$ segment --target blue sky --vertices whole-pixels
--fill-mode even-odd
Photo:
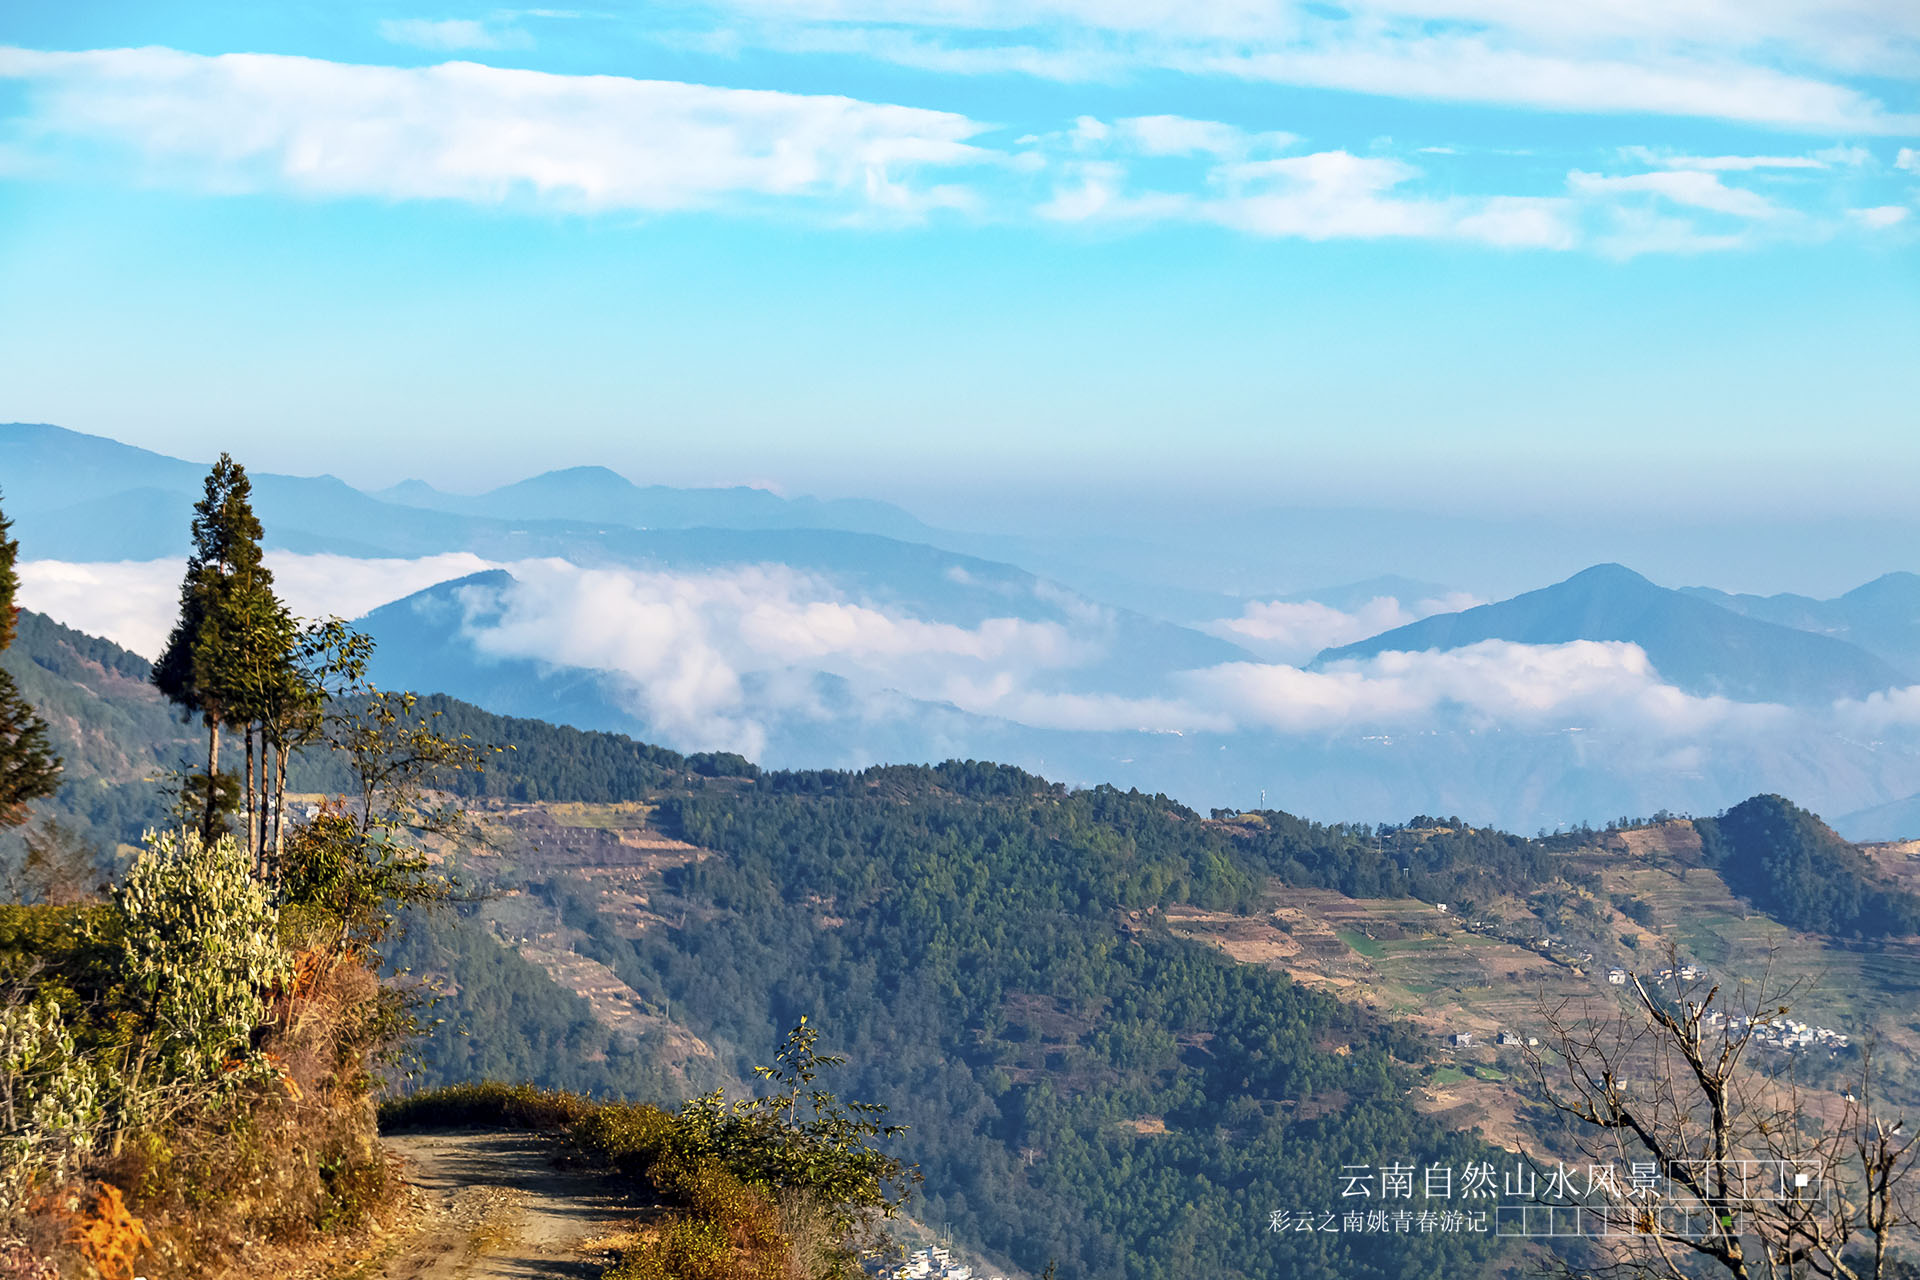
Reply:
[[[1375,0],[1344,6],[1256,0],[759,0],[560,11],[463,6],[22,3],[0,16],[0,419],[46,420],[194,457],[230,448],[260,468],[477,488],[557,465],[601,461],[645,481],[758,481],[797,491],[895,496],[937,515],[964,512],[984,494],[1094,491],[1112,500],[1389,502],[1554,509],[1572,501],[1833,513],[1904,504],[1920,471],[1920,8],[1893,0],[1638,0],[1568,7],[1509,0]]]

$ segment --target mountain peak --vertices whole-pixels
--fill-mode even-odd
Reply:
[[[1451,650],[1490,640],[1532,645],[1562,644],[1583,640],[1638,644],[1666,681],[1692,693],[1766,702],[1823,703],[1844,697],[1857,697],[1904,682],[1898,672],[1881,659],[1845,641],[1747,617],[1695,595],[1662,587],[1620,564],[1596,564],[1558,584],[1457,613],[1437,615],[1319,655],[1314,664],[1371,657],[1382,652]]]
[[[381,500],[406,505],[431,506],[448,496],[421,478],[408,478],[386,488],[374,492],[369,495]]]
[[[632,481],[609,468],[597,465],[581,465],[572,467],[550,470],[491,491],[496,494],[542,490],[586,491],[601,494],[611,493],[632,494],[639,488]]]
[[[1585,568],[1556,586],[1563,588],[1572,587],[1576,585],[1613,584],[1654,587],[1654,583],[1637,572],[1616,562],[1605,562]]]
[[[1920,601],[1920,574],[1904,571],[1897,571],[1884,574],[1842,595],[1839,601],[1855,604],[1887,603]]]

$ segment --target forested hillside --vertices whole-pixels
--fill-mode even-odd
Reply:
[[[669,878],[686,925],[646,935],[618,967],[634,984],[665,996],[702,1035],[740,1050],[764,1043],[779,1025],[810,1013],[856,1063],[855,1091],[887,1103],[910,1129],[904,1148],[927,1174],[925,1216],[1035,1271],[1056,1260],[1061,1277],[1406,1276],[1478,1272],[1486,1240],[1270,1233],[1271,1211],[1338,1207],[1340,1165],[1390,1158],[1457,1163],[1483,1153],[1470,1139],[1445,1132],[1406,1104],[1407,1065],[1423,1053],[1411,1037],[1333,1000],[1167,935],[1152,913],[1173,902],[1244,908],[1257,896],[1259,877],[1218,831],[1166,799],[1104,789],[1069,793],[1017,770],[975,764],[844,773],[771,774],[726,790],[668,796],[658,816],[669,831],[723,853]]]
[[[1716,818],[1695,820],[1706,857],[1736,893],[1789,926],[1813,932],[1866,939],[1920,933],[1920,898],[1884,882],[1867,858],[1814,815],[1775,794],[1750,798]]]
[[[0,666],[13,676],[23,695],[47,721],[50,740],[65,764],[65,782],[58,796],[43,806],[42,812],[59,820],[80,838],[104,850],[139,841],[141,832],[165,813],[159,778],[205,749],[198,727],[183,724],[149,683],[150,662],[108,641],[76,631],[30,610],[20,610],[14,644],[0,655]]]
[[[414,914],[384,953],[389,972],[410,975],[444,975],[446,982],[434,996],[433,1015],[441,1029],[410,1046],[406,1073],[413,1087],[473,1081],[536,1081],[545,1087],[602,1096],[640,1096],[665,1101],[665,1085],[648,1055],[596,1022],[586,1001],[562,988],[472,918],[453,911]]]
[[[1268,811],[1255,814],[1227,815],[1249,858],[1289,885],[1332,888],[1350,897],[1415,897],[1428,901],[1462,904],[1510,893],[1524,894],[1567,874],[1558,855],[1579,844],[1590,832],[1531,839],[1485,827],[1475,828],[1459,819],[1418,816],[1401,825],[1376,827],[1316,823],[1282,812]]]
[[[1014,768],[982,763],[765,774],[736,755],[685,756],[624,738],[497,716],[432,695],[417,708],[442,733],[505,749],[441,780],[452,795],[490,803],[645,802],[659,831],[716,854],[667,873],[638,939],[603,917],[593,889],[527,854],[513,863],[513,883],[546,901],[570,929],[570,943],[720,1053],[713,1071],[738,1079],[804,1013],[853,1061],[847,1092],[889,1104],[910,1129],[896,1148],[927,1174],[921,1216],[1034,1273],[1053,1261],[1060,1277],[1479,1275],[1502,1265],[1489,1237],[1266,1231],[1272,1212],[1338,1208],[1341,1165],[1464,1163],[1490,1153],[1412,1107],[1407,1090],[1429,1070],[1427,1041],[1264,967],[1244,965],[1166,928],[1167,906],[1256,913],[1270,884],[1468,904],[1531,895],[1576,875],[1564,856],[1596,833],[1530,839],[1432,816],[1389,827],[1314,824],[1277,811],[1203,817],[1165,798],[1104,788],[1074,791]],[[612,1034],[582,1001],[504,945],[471,906],[453,905],[386,943],[388,968],[436,976],[444,991],[409,1087],[485,1079],[527,1080],[593,1094],[679,1101],[654,1044]],[[151,694],[140,658],[26,615],[16,657],[80,767],[60,799],[78,820],[117,834],[162,804],[158,773],[198,744]],[[1802,811],[1765,796],[1699,825],[1706,859],[1758,906],[1802,928],[1867,935],[1911,928],[1910,901],[1873,882],[1863,857]],[[342,758],[312,753],[295,764],[290,785],[307,792],[345,789]],[[465,891],[492,892],[481,858]]]

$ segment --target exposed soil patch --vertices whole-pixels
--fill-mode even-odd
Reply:
[[[657,1206],[624,1196],[614,1181],[565,1163],[552,1140],[537,1134],[486,1132],[437,1132],[388,1138],[385,1146],[405,1161],[403,1175],[420,1206],[412,1231],[391,1245],[383,1259],[360,1274],[387,1280],[583,1280],[600,1275],[613,1256],[609,1246],[642,1219],[658,1212]]]

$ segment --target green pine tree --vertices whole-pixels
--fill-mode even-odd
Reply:
[[[0,669],[0,826],[15,826],[26,819],[28,802],[53,794],[59,783],[61,761],[51,748],[45,724],[22,697],[12,675]],[[11,523],[0,512],[0,652],[10,645],[14,637],[17,612],[15,601],[18,579],[15,567],[19,544],[9,536]]]
[[[253,724],[261,718],[262,691],[275,684],[274,672],[292,668],[295,633],[284,607],[273,594],[271,571],[264,565],[261,544],[264,529],[251,507],[251,486],[243,467],[224,452],[209,472],[192,524],[193,547],[182,584],[180,616],[152,673],[155,686],[189,716],[198,714],[208,731],[207,779],[219,777],[222,730],[241,730],[246,746],[246,775],[240,792],[247,812],[248,846],[257,856],[261,845]],[[201,824],[203,840],[215,839],[222,824],[221,788],[207,785]]]

